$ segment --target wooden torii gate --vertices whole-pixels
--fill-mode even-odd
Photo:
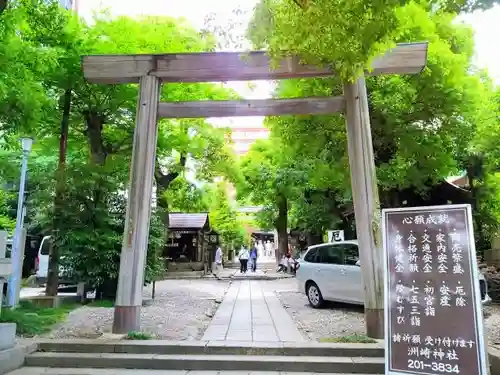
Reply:
[[[124,333],[140,330],[140,310],[142,302],[143,278],[148,240],[157,135],[157,118],[189,118],[315,114],[327,114],[344,111],[347,123],[348,149],[357,232],[365,293],[365,310],[367,333],[369,337],[384,338],[383,261],[379,224],[380,216],[365,78],[361,77],[353,83],[344,83],[344,96],[336,97],[224,101],[158,102],[161,83],[178,82],[197,82],[267,80],[329,76],[334,74],[333,69],[300,64],[298,57],[284,58],[274,70],[265,52],[258,51],[247,53],[196,53],[133,55],[95,55],[83,57],[83,69],[85,78],[92,83],[112,84],[139,83],[140,91],[138,101],[130,176],[130,181],[113,328],[114,333]],[[398,45],[384,55],[374,60],[368,75],[390,74],[413,74],[421,72],[427,61],[427,43],[412,43]]]

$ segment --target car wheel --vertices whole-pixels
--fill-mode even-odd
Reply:
[[[320,308],[324,303],[324,301],[320,290],[318,286],[313,282],[308,283],[308,284],[306,288],[308,300],[310,305],[314,308]]]

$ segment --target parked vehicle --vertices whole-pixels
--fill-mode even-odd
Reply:
[[[6,251],[5,256],[6,258],[10,258],[11,257],[12,247],[13,240],[12,238],[8,238],[6,244]]]
[[[364,305],[364,290],[362,282],[359,255],[358,242],[354,240],[316,245],[309,247],[304,255],[299,261],[299,266],[296,274],[299,291],[307,295],[310,305],[315,308],[321,307],[325,301],[334,301]],[[479,272],[479,278],[481,297],[483,305],[491,302],[488,292],[487,281],[483,274]]]
[[[49,261],[49,256],[51,244],[51,236],[44,236],[40,245],[38,253],[35,262],[36,276],[36,280],[37,284],[41,284],[46,283],[48,275]],[[59,271],[60,284],[72,284],[76,283],[72,280],[69,280],[69,271],[60,266]]]
[[[37,281],[42,280],[46,281],[48,274],[49,259],[49,255],[51,243],[51,236],[45,236],[42,240],[41,244],[40,244],[38,253],[35,261],[35,265],[36,275]]]

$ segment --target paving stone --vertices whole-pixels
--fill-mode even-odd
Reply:
[[[48,368],[38,367],[22,367],[6,374],[9,375],[39,375],[44,374],[47,369]]]
[[[267,316],[257,316],[253,315],[252,320],[252,325],[255,326],[260,326],[264,325],[265,326],[274,324],[272,319],[269,315]]]
[[[226,338],[227,333],[228,329],[228,325],[226,324],[216,325],[210,324],[203,336],[203,340],[205,341],[209,341],[213,340],[216,341],[221,340],[225,340]]]
[[[295,324],[273,292],[264,291],[258,280],[243,280],[233,282],[208,328],[202,339],[216,341],[222,340],[237,341],[305,341]]]
[[[218,326],[228,326],[229,323],[231,319],[231,317],[224,316],[220,316],[216,314],[213,318],[207,330],[213,325]],[[205,339],[204,337],[203,335],[203,339]]]
[[[252,341],[252,331],[249,329],[245,330],[229,330],[226,336],[226,339],[232,341]]]
[[[231,320],[230,327],[230,328],[237,327],[239,327],[247,329],[251,329],[252,325],[252,318],[251,314],[247,314],[238,316],[235,312]]]
[[[253,334],[252,336],[254,341],[280,341],[274,325],[258,325],[253,327]]]

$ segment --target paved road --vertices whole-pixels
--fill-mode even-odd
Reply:
[[[291,373],[285,372],[258,372],[236,371],[200,371],[168,370],[132,370],[108,369],[60,368],[47,368],[26,367],[7,374],[8,375],[166,375],[164,374],[173,375],[312,375],[316,373],[307,373],[295,372]],[[325,375],[329,374],[321,374]]]
[[[257,280],[243,280],[232,283],[223,301],[204,334],[202,340],[250,341],[266,342],[293,341],[305,341],[296,327],[292,319],[283,307],[273,291],[263,287],[262,282]]]

